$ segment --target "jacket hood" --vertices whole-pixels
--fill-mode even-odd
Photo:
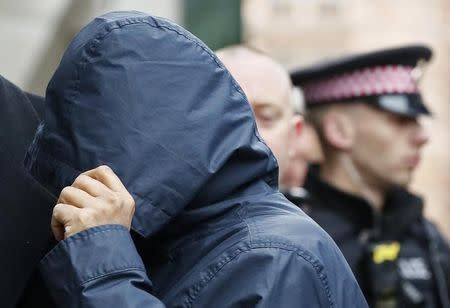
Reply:
[[[136,201],[136,211],[132,226],[134,230],[146,237],[154,234],[187,207],[203,207],[220,202],[256,183],[264,184],[272,189],[277,189],[278,170],[276,161],[270,150],[259,137],[251,109],[241,89],[211,50],[189,32],[169,21],[137,12],[112,12],[95,19],[77,34],[66,51],[47,88],[45,115],[25,158],[25,166],[34,177],[56,195],[83,171],[105,164],[116,172]]]

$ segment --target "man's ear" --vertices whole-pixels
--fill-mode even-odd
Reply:
[[[292,117],[290,124],[289,145],[288,153],[289,157],[291,157],[295,155],[295,142],[296,144],[298,137],[299,139],[301,135],[304,127],[304,120],[302,116],[297,114]]]
[[[294,137],[296,138],[300,136],[303,130],[304,124],[304,120],[302,116],[297,114],[293,116],[291,120],[291,125]]]
[[[345,110],[336,109],[332,109],[325,114],[322,119],[322,127],[324,136],[329,144],[337,149],[345,152],[350,151],[354,143],[355,135],[355,130],[354,125],[349,114],[345,112]]]

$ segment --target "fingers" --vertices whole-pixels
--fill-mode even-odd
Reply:
[[[110,189],[101,182],[90,176],[84,173],[82,173],[77,177],[72,185],[74,187],[86,192],[87,193],[94,197],[97,197],[109,194],[110,193]]]
[[[72,186],[67,186],[62,190],[57,203],[69,204],[79,208],[88,207],[95,203],[95,197],[83,190],[79,188]],[[90,188],[91,191],[96,189],[96,187],[91,188],[92,185],[87,185],[86,189]],[[96,180],[91,179],[92,181]]]
[[[103,165],[94,169],[84,172],[83,175],[86,175],[97,180],[102,183],[107,187],[112,190],[116,192],[121,192],[127,189],[125,187],[119,178],[113,171],[111,168],[105,165]]]
[[[133,199],[115,173],[107,166],[101,166],[85,172],[79,175],[72,185],[74,187],[86,192],[93,197],[97,197],[113,205],[120,203],[125,196],[128,199]],[[80,206],[76,204],[79,207],[95,206],[95,200],[91,200],[89,204]],[[89,202],[89,198],[78,199],[77,201],[82,203],[85,202]],[[69,203],[63,198],[62,203]],[[134,204],[134,200],[130,203]]]
[[[58,200],[58,204],[54,207],[51,224],[52,232],[57,240],[62,240],[74,234],[99,225],[112,224],[117,224],[122,225],[130,229],[132,219],[134,211],[134,200],[120,180],[109,167],[101,166],[97,168],[79,175],[71,186],[66,187],[62,190]]]
[[[64,235],[65,231],[64,225],[59,222],[52,216],[51,222],[51,226],[52,232],[54,236],[57,241],[60,241],[64,239]]]
[[[51,228],[55,239],[59,241],[65,239],[65,234],[68,227],[70,230],[70,222],[74,220],[79,214],[79,209],[73,206],[61,203],[59,203],[54,207],[51,222]]]

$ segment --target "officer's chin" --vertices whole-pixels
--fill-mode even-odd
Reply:
[[[413,177],[413,171],[411,170],[405,170],[401,172],[400,172],[390,179],[390,186],[394,188],[402,188],[404,189],[409,187],[412,181]]]

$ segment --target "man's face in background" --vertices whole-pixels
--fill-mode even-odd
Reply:
[[[421,151],[423,146],[427,143],[429,138],[424,129],[417,119],[396,114],[372,107],[365,104],[357,104],[352,111],[353,124],[355,128],[355,140],[352,148],[351,155],[355,164],[362,174],[366,174],[366,180],[378,186],[388,188],[391,186],[399,186],[406,187],[410,182],[414,172],[421,159]]]
[[[290,155],[292,155],[292,148],[294,139],[299,135],[301,128],[301,117],[294,115],[294,108],[292,102],[292,86],[288,75],[284,68],[267,56],[242,47],[233,48],[218,51],[217,55],[242,88],[248,99],[254,112],[259,132],[264,140],[271,149],[276,157],[279,165],[280,179],[282,179],[286,169]]]
[[[292,154],[289,158],[288,166],[281,181],[285,187],[299,187],[303,186],[306,175],[308,171],[308,167],[309,163],[320,163],[323,159],[323,155],[319,138],[317,133],[314,127],[306,121],[305,122],[302,129],[301,135],[296,138],[294,138],[292,146]]]

